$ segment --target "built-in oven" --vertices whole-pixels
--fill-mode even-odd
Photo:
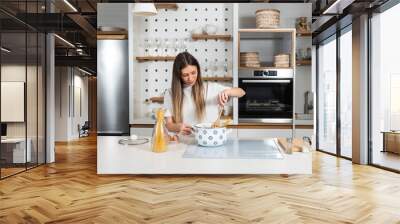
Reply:
[[[293,113],[293,73],[291,69],[281,71],[277,70],[269,71],[254,71],[253,75],[239,78],[239,87],[243,89],[246,93],[242,98],[239,98],[239,122],[245,122],[282,123],[292,123]]]

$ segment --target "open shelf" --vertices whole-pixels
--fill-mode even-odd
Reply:
[[[239,69],[256,70],[261,70],[278,69],[293,69],[293,66],[287,67],[278,67],[274,66],[273,62],[260,62],[261,66],[257,67],[243,66],[239,66]]]
[[[232,35],[220,34],[211,35],[205,34],[192,34],[192,39],[195,40],[202,40],[213,39],[217,40],[218,39],[228,41],[232,40]]]
[[[299,37],[311,37],[312,35],[312,33],[308,31],[298,31],[300,32],[296,32],[296,36]]]
[[[259,54],[260,67],[254,67],[240,66],[247,63],[241,63],[241,57],[239,57],[238,63],[241,69],[261,70],[270,69],[293,69],[296,64],[295,58],[296,36],[296,29],[292,28],[280,28],[276,29],[239,29],[238,36],[239,40],[238,49],[240,53],[245,52],[267,52],[265,55]],[[269,60],[274,59],[274,56],[282,53],[289,54],[289,67],[276,67],[274,63],[271,61],[268,62],[263,60]],[[256,41],[265,41],[269,44],[282,47],[282,49],[278,49],[266,50],[261,43]],[[256,59],[252,60],[250,57],[249,62],[256,61]]]
[[[233,80],[233,77],[202,77],[202,80],[205,81],[218,81],[229,82]]]
[[[160,104],[164,103],[164,97],[162,96],[158,96],[156,97],[152,97],[148,99],[146,99],[146,102],[155,103],[160,103]]]
[[[296,30],[292,28],[284,28],[280,29],[239,29],[239,36],[241,40],[252,39],[279,39],[292,38],[292,34],[294,37],[294,32],[295,34]]]
[[[255,70],[266,70],[281,69],[293,69],[293,67],[245,67],[241,66],[241,67],[238,68],[240,69]]]
[[[127,39],[128,37],[128,32],[126,31],[97,31],[97,39],[100,40],[120,40]]]
[[[176,10],[178,9],[178,5],[175,3],[155,3],[156,10],[157,9],[165,9]]]
[[[138,62],[155,61],[171,61],[175,60],[175,56],[140,56],[136,57],[136,59]]]
[[[296,63],[297,66],[307,66],[311,65],[312,61],[310,60],[297,60]]]

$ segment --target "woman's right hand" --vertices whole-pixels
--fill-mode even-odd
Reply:
[[[191,126],[183,123],[180,123],[179,126],[179,133],[185,135],[190,135],[192,133],[192,129]]]

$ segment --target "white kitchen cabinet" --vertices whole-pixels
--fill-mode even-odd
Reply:
[[[134,134],[140,136],[146,136],[150,137],[152,134],[152,132],[153,128],[131,128],[131,134]],[[238,130],[236,129],[230,129],[228,133],[228,138],[237,138],[238,136]]]
[[[292,131],[291,133],[291,129],[238,129],[238,137],[241,138],[247,138],[254,139],[266,138],[285,137],[291,137]]]
[[[295,133],[295,137],[298,138],[309,137],[312,143],[311,147],[314,149],[315,149],[315,139],[314,130],[312,129],[296,129]]]
[[[292,130],[290,129],[237,129],[237,134],[238,138],[254,139],[265,138],[287,137],[292,137]],[[312,148],[315,148],[315,141],[313,129],[296,129],[295,132],[295,138],[299,138],[308,137],[311,139],[312,143]]]
[[[267,138],[288,137],[292,137],[292,129],[230,129],[228,133],[228,138],[235,138],[254,139]],[[296,129],[295,133],[295,137],[298,138],[309,137],[312,143],[312,148],[315,149],[315,138],[313,129]],[[131,133],[140,136],[144,136],[151,137],[153,128],[148,128],[143,127],[139,128],[131,128]]]
[[[230,129],[228,133],[228,136],[226,137],[231,138],[237,138],[238,136],[238,130],[236,129]]]

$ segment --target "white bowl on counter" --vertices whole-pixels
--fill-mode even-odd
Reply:
[[[213,147],[220,146],[226,143],[227,139],[227,131],[226,127],[222,127],[212,128],[212,123],[200,123],[202,124],[197,124],[193,126],[195,137],[196,140],[198,145],[208,147]]]

